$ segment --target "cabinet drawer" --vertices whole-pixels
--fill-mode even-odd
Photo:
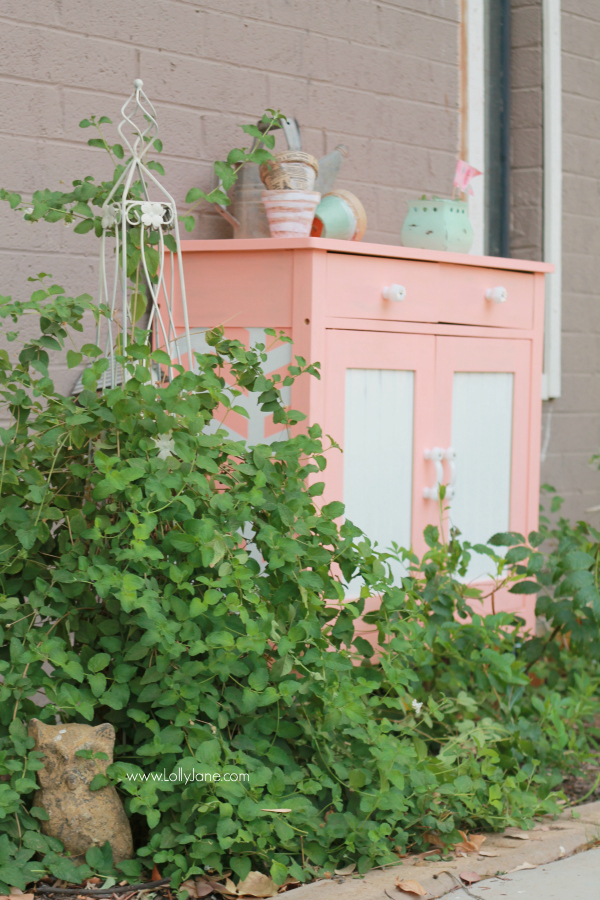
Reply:
[[[529,273],[472,266],[462,266],[438,263],[441,285],[439,322],[497,327],[531,329],[533,325],[534,287],[534,276]],[[486,292],[495,288],[505,288],[507,298],[501,303],[486,298]]]
[[[528,273],[465,265],[327,253],[327,315],[342,318],[361,318],[388,321],[415,321],[530,329],[533,325],[534,276]],[[399,284],[405,291],[404,300],[384,299],[384,288]],[[486,291],[503,287],[507,294],[504,303],[486,299]]]
[[[437,263],[333,253],[327,253],[327,315],[342,318],[354,318],[377,319],[385,321],[438,321],[441,285],[439,271],[440,267]],[[383,296],[384,288],[395,284],[404,286],[406,293],[402,301],[386,300]]]

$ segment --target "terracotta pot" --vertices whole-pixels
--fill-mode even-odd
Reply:
[[[283,190],[262,191],[262,201],[265,207],[271,235],[275,238],[288,237],[309,237],[315,211],[321,197],[320,192]]]
[[[268,190],[290,190],[313,191],[319,170],[318,160],[310,154],[297,150],[290,150],[276,154],[275,159],[264,163],[260,167],[260,177]]]
[[[360,241],[364,235],[367,225],[366,213],[360,199],[350,192],[345,190],[337,190],[324,195],[317,208],[311,231],[312,236],[356,241]]]

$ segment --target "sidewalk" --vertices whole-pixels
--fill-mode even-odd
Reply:
[[[510,875],[479,882],[470,886],[468,890],[461,889],[442,895],[449,900],[501,900],[535,900],[597,900],[600,896],[600,848],[577,854],[570,858],[548,864],[535,870],[517,872]]]
[[[380,870],[373,869],[363,877],[357,875],[320,880],[287,892],[285,900],[419,900],[419,895],[400,890],[396,885],[397,880],[414,880],[427,892],[426,900],[449,896],[456,900],[470,900],[474,897],[491,900],[497,897],[548,900],[553,896],[544,892],[532,878],[550,880],[543,885],[552,883],[552,872],[563,870],[547,864],[563,859],[570,866],[564,871],[572,874],[578,871],[589,873],[589,884],[596,883],[595,894],[589,894],[590,899],[600,900],[600,849],[577,854],[572,860],[565,859],[600,839],[600,801],[565,811],[557,820],[547,819],[539,821],[533,830],[525,833],[513,827],[500,834],[488,835],[481,849],[483,855],[476,852],[447,861],[429,862],[418,857],[409,857],[400,865]],[[477,873],[481,879],[494,879],[469,885],[467,889],[454,890],[461,884],[460,874]],[[589,895],[569,892],[557,896],[587,900]],[[493,876],[505,873],[512,882],[498,881]],[[535,868],[512,872],[524,863]],[[518,892],[510,894],[508,888]]]

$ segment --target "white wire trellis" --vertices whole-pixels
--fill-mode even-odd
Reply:
[[[152,350],[164,349],[173,363],[185,365],[187,355],[187,368],[193,368],[194,362],[190,335],[177,212],[174,199],[157,179],[144,160],[159,132],[156,111],[143,90],[143,80],[135,79],[133,92],[123,106],[118,131],[131,157],[102,207],[102,231],[99,299],[110,311],[110,317],[100,317],[96,342],[110,363],[102,378],[101,388],[113,387],[131,377],[117,359],[130,343],[139,343],[138,328],[151,332]],[[167,367],[168,374],[157,364],[150,367],[153,384],[173,377],[172,365]],[[139,257],[136,274],[128,270],[131,254],[137,252],[132,240],[134,234],[139,245]],[[165,245],[166,235],[171,235],[176,245],[176,253]]]

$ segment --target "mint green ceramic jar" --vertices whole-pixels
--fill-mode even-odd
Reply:
[[[408,212],[401,231],[401,239],[403,246],[433,250],[442,250],[467,253],[472,245],[474,236],[468,213],[468,204],[464,201],[435,198],[431,200],[414,200],[408,202]]]

